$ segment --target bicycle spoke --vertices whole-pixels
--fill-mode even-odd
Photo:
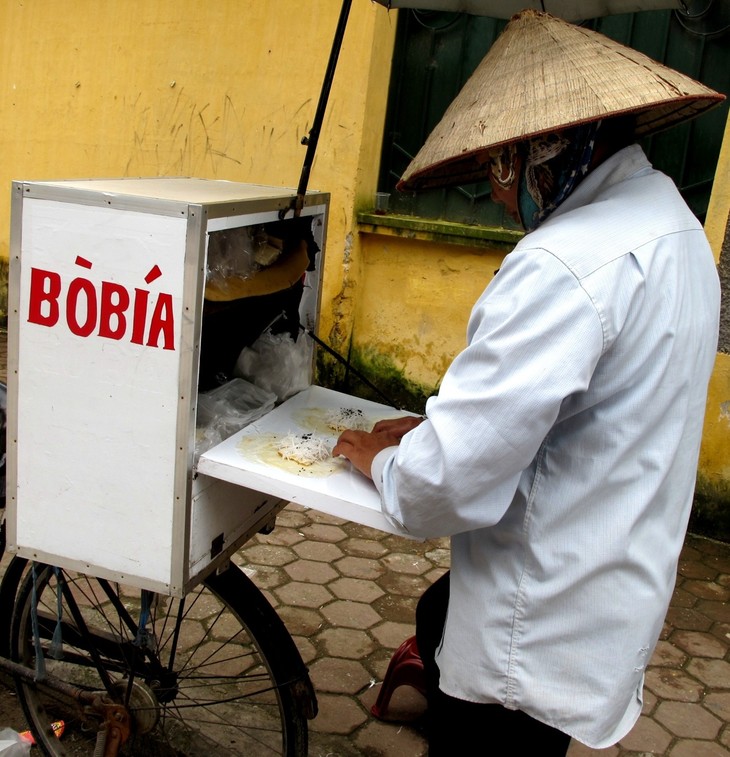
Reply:
[[[61,583],[62,601],[60,621],[57,610],[58,576],[47,567],[38,574],[35,611],[40,632],[40,648],[48,674],[87,693],[105,693],[129,709],[133,733],[119,754],[137,757],[216,757],[220,755],[306,755],[306,725],[301,711],[295,707],[289,688],[302,674],[274,677],[256,639],[240,621],[247,604],[237,611],[204,585],[182,599],[146,595],[150,615],[146,622],[136,620],[145,614],[140,591],[82,575],[67,573]],[[61,695],[50,685],[19,684],[20,698],[30,722],[50,755],[94,755],[97,730],[103,725],[104,712]],[[29,667],[35,665],[36,646],[32,640],[32,593],[29,578],[17,593],[21,611],[16,612],[12,632],[14,657]],[[50,738],[50,723],[64,719],[67,729],[62,739]],[[51,656],[53,634],[61,632],[64,653],[59,660]],[[140,627],[149,633],[150,644],[140,644]]]

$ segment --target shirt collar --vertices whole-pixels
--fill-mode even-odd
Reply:
[[[638,173],[652,168],[643,150],[638,144],[634,144],[620,150],[608,158],[585,177],[575,190],[551,215],[550,220],[570,211],[588,204],[593,201],[598,193],[629,178]]]

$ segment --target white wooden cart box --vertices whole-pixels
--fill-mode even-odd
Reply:
[[[194,455],[206,280],[206,256],[211,233],[277,222],[295,194],[292,190],[211,180],[155,178],[14,183],[10,251],[8,401],[8,548],[17,554],[170,594],[183,594],[265,524],[290,500],[392,531],[380,512],[375,489],[345,464],[325,476],[301,475],[244,456],[238,435],[202,456],[196,471]],[[303,407],[357,406],[383,418],[389,409],[314,386],[278,407],[243,433],[277,433],[301,422]],[[316,328],[329,195],[308,192],[299,222],[307,221],[320,251],[305,278],[298,319],[306,329]]]

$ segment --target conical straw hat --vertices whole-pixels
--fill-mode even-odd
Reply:
[[[724,96],[686,76],[600,34],[538,11],[528,10],[514,16],[455,99],[403,175],[397,187],[406,190],[467,183],[485,177],[488,166],[486,149],[565,127],[630,113],[637,113],[636,136],[645,136],[697,115],[724,100]]]

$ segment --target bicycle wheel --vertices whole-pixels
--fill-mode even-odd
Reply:
[[[41,660],[49,680],[38,684],[16,679],[19,698],[38,744],[50,755],[94,755],[98,732],[104,729],[103,714],[50,684],[53,678],[74,686],[89,696],[97,694],[124,706],[130,715],[130,734],[118,753],[138,757],[216,757],[220,755],[283,755],[298,757],[307,753],[307,716],[313,716],[316,703],[305,666],[284,625],[256,586],[235,566],[208,581],[181,599],[151,594],[87,576],[38,565],[32,570],[26,569],[17,592],[10,639],[11,658],[38,671]],[[65,727],[61,738],[55,737],[52,723],[63,720]]]

